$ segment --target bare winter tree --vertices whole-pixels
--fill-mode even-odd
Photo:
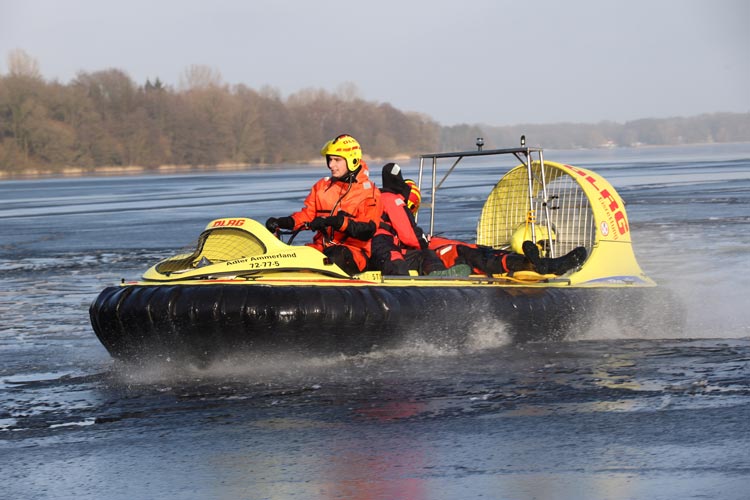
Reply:
[[[191,65],[186,68],[180,78],[179,87],[182,90],[196,90],[212,88],[220,88],[222,85],[222,76],[218,70],[205,65]]]
[[[7,57],[7,64],[10,76],[18,76],[36,79],[41,79],[42,77],[41,73],[40,73],[38,61],[21,49],[15,49],[10,51]]]

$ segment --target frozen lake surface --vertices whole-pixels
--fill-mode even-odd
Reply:
[[[471,325],[469,348],[459,351],[418,341],[358,356],[313,356],[303,353],[237,358],[206,367],[180,366],[172,362],[136,367],[112,361],[88,325],[88,306],[101,289],[124,279],[135,279],[153,262],[191,244],[209,220],[226,216],[268,217],[286,215],[299,208],[312,182],[325,173],[321,167],[293,167],[238,173],[4,181],[0,185],[0,468],[4,498],[195,498],[626,499],[747,498],[750,484],[750,294],[750,144],[628,150],[546,152],[544,157],[601,172],[618,190],[627,204],[636,254],[644,271],[681,301],[685,324],[640,330],[602,325],[562,343],[511,345],[501,325]],[[442,197],[444,230],[457,238],[472,239],[479,210],[499,172],[477,167],[452,176]],[[416,162],[402,165],[413,174]]]

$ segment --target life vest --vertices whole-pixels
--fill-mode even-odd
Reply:
[[[473,245],[456,240],[455,240],[434,236],[429,239],[429,248],[435,251],[438,256],[443,262],[447,268],[454,266],[458,257],[457,247],[460,245],[472,246]]]
[[[461,246],[470,248],[476,250],[480,249],[478,245],[457,240],[453,240],[440,237],[432,237],[429,242],[429,248],[435,251],[446,267],[452,267],[456,262],[459,257],[458,248]],[[502,267],[502,272],[508,272],[507,256],[512,253],[504,250],[494,250],[481,247],[485,250],[489,250],[495,258],[499,259]],[[482,268],[472,265],[474,273],[480,274],[486,272]],[[458,262],[462,263],[473,264],[470,262]]]

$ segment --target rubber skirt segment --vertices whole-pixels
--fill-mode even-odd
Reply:
[[[504,332],[516,341],[558,339],[592,326],[591,309],[618,299],[631,290],[476,287],[349,287],[249,286],[218,284],[213,285],[175,285],[110,287],[103,290],[90,307],[90,318],[95,333],[112,356],[121,359],[185,355],[206,359],[243,351],[265,352],[269,350],[292,349],[302,352],[337,352],[353,354],[417,339],[447,345],[460,346],[469,333],[482,327]]]

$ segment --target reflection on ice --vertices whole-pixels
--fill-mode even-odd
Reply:
[[[63,427],[73,427],[71,426],[79,427],[92,425],[96,423],[96,419],[87,419],[87,420],[76,422],[70,422],[55,424],[50,425],[50,429],[58,428]]]

